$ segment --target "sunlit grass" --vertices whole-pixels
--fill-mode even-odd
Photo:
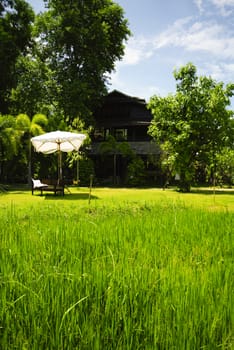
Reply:
[[[1,238],[0,261],[0,348],[5,349],[170,349],[232,349],[234,345],[234,273],[233,194],[193,194],[183,195],[170,190],[93,189],[89,204],[89,190],[71,188],[72,194],[67,194],[64,199],[52,195],[42,196],[33,196],[27,191],[10,192],[0,196],[0,234]]]
[[[222,210],[234,211],[234,190],[226,190],[218,189],[214,192],[212,188],[204,189],[194,189],[191,193],[183,194],[171,189],[164,191],[160,189],[126,189],[122,188],[118,189],[102,188],[93,188],[91,192],[91,196],[88,188],[80,188],[74,187],[70,189],[71,193],[65,192],[65,197],[59,196],[60,195],[54,196],[52,192],[41,196],[38,193],[32,197],[30,191],[24,190],[20,190],[8,191],[7,195],[0,193],[0,208],[8,205],[12,203],[23,208],[28,207],[41,207],[41,202],[45,207],[45,203],[51,203],[53,208],[57,206],[58,202],[60,207],[69,207],[74,205],[78,208],[90,207],[103,207],[101,206],[118,207],[127,204],[143,205],[147,204],[151,205],[156,204],[162,204],[169,201],[172,204],[178,205],[178,203],[186,207],[192,207],[201,209],[221,211]]]

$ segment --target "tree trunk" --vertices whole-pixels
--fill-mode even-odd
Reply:
[[[180,192],[187,193],[191,191],[191,184],[190,180],[186,178],[186,174],[185,172],[181,172],[180,176],[180,180],[179,185],[178,187]]]
[[[29,137],[29,143],[28,147],[29,149],[28,164],[28,186],[31,187],[32,176],[31,161],[31,141]]]

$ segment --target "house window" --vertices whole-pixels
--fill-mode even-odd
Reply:
[[[95,129],[94,133],[94,137],[95,141],[103,141],[104,139],[104,128],[98,128],[100,129]]]
[[[110,134],[110,129],[105,129],[105,140],[109,137],[111,133]]]
[[[115,129],[115,137],[117,141],[127,141],[127,129],[123,128],[119,129]]]

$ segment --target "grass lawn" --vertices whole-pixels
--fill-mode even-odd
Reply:
[[[150,349],[154,350],[173,349],[234,349],[234,232],[233,228],[234,192],[221,190],[197,189],[187,195],[168,189],[164,191],[158,189],[122,189],[94,188],[89,198],[89,188],[70,188],[72,194],[66,193],[64,198],[50,193],[44,196],[32,195],[28,190],[16,189],[0,194],[0,343],[0,349],[47,349],[51,350],[96,349]]]
[[[59,204],[59,206],[69,207],[75,204],[77,209],[88,208],[96,208],[106,206],[111,208],[126,205],[137,205],[135,206],[161,204],[169,202],[175,205],[183,205],[186,207],[190,207],[208,210],[222,211],[223,210],[234,211],[234,189],[221,189],[219,188],[214,191],[212,188],[199,188],[194,189],[189,193],[183,194],[178,192],[173,189],[168,189],[164,191],[160,189],[130,189],[122,188],[118,189],[104,188],[93,188],[90,197],[89,188],[84,188],[70,187],[70,195],[65,189],[65,197],[61,197],[60,195],[54,196],[53,193],[45,193],[42,197],[37,191],[33,197],[30,191],[22,189],[9,190],[5,195],[0,193],[0,208],[8,205],[13,202],[15,206],[21,205],[22,209],[32,206],[31,205],[35,207],[43,202],[43,205],[45,205],[52,202],[55,207]]]

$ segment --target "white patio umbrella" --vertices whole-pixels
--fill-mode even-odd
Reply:
[[[47,133],[31,138],[32,143],[36,152],[41,152],[45,154],[50,154],[58,151],[58,180],[62,180],[62,161],[61,152],[78,151],[86,137],[86,135],[78,133],[69,132],[63,131],[55,131]]]

